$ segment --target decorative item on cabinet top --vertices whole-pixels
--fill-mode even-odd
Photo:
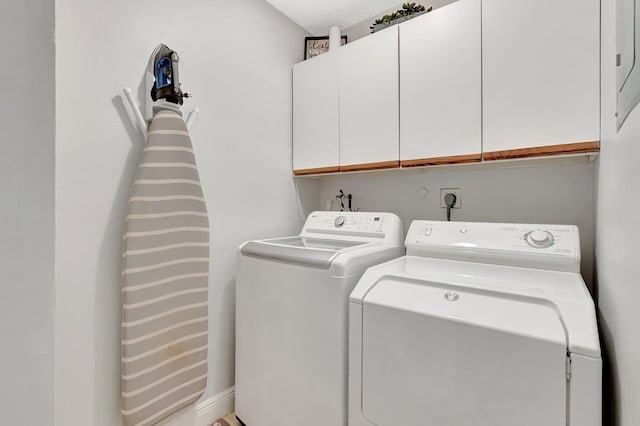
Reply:
[[[432,11],[433,7],[426,8],[422,5],[412,2],[410,3],[403,3],[402,8],[391,14],[375,20],[373,24],[370,27],[372,34],[380,30],[396,24],[400,23],[418,16]]]
[[[329,36],[321,36],[317,37],[305,37],[305,46],[304,59],[306,60],[325,53],[329,50]],[[347,44],[347,36],[343,35],[341,38],[341,45]]]

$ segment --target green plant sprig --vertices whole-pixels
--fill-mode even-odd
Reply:
[[[423,12],[429,12],[432,10],[432,6],[427,9],[422,5],[412,2],[410,3],[403,3],[402,8],[388,15],[385,15],[381,18],[375,20],[373,24],[370,28],[373,32],[375,25],[383,24],[388,27],[394,20],[414,15]]]

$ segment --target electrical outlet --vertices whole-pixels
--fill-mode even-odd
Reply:
[[[441,188],[440,191],[440,202],[441,208],[446,208],[447,206],[445,200],[445,196],[449,193],[453,193],[456,197],[456,202],[453,208],[455,209],[459,209],[462,207],[461,198],[461,189],[459,188]]]

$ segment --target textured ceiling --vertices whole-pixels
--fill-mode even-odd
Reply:
[[[403,0],[288,0],[265,0],[285,15],[314,35],[327,35],[330,27],[337,26],[344,29],[401,4]]]

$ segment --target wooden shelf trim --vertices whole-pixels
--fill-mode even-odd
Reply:
[[[483,160],[487,161],[535,157],[584,153],[599,152],[599,141],[592,141],[587,142],[553,145],[519,149],[508,150],[488,152],[483,153]]]
[[[478,153],[478,154],[438,157],[418,159],[406,160],[402,160],[400,164],[403,168],[427,166],[438,165],[456,164],[480,162],[482,159],[482,154]]]
[[[294,170],[294,176],[300,176],[320,174],[335,173],[340,172],[340,166],[332,166],[330,167],[313,168],[303,169],[298,169]]]
[[[489,161],[549,156],[599,152],[599,141],[553,145],[519,149],[488,152],[476,154],[428,158],[397,161],[390,161],[326,167],[294,170],[294,176],[301,176],[351,172],[418,167],[441,165],[447,165],[484,162]]]
[[[398,168],[400,167],[400,163],[398,159],[393,161],[378,162],[370,163],[356,164],[350,165],[340,166],[340,172],[345,172],[364,171],[385,169]]]

